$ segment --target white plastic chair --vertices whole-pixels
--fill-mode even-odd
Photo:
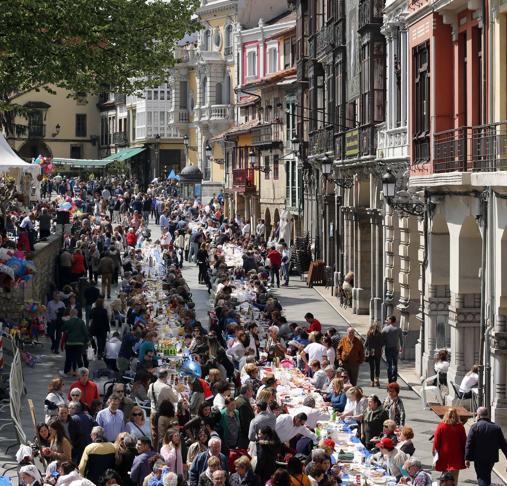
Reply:
[[[429,409],[431,404],[436,404],[443,405],[444,400],[442,396],[440,387],[438,374],[436,374],[427,378],[423,380],[422,387],[422,393],[423,409]],[[433,385],[433,381],[437,380],[437,385]]]

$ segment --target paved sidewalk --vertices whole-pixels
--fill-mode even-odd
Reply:
[[[428,471],[432,470],[431,442],[429,440],[433,433],[439,420],[437,416],[430,410],[423,409],[423,405],[420,393],[422,388],[420,379],[414,370],[413,361],[400,361],[398,368],[402,391],[400,395],[404,402],[406,413],[406,423],[414,428],[415,434],[414,443],[416,447],[415,455],[422,460]],[[330,288],[319,286],[309,289],[305,282],[301,282],[298,278],[292,285],[298,292],[313,292],[325,304],[324,308],[326,316],[330,306],[336,315],[336,322],[339,322],[338,329],[343,333],[348,326],[353,326],[360,335],[365,336],[369,326],[369,316],[353,314],[350,310],[342,307],[336,297],[332,295]],[[492,486],[507,484],[507,458],[500,452],[500,460],[495,467],[492,482]],[[369,371],[365,364],[361,368],[359,383],[364,389],[367,394],[378,393],[381,399],[385,398],[385,390],[386,380],[380,382],[384,387],[379,389],[363,385],[369,383]],[[459,484],[477,484],[475,473],[473,467],[461,472],[459,478]],[[385,363],[381,363],[381,377],[386,375]],[[285,290],[280,293],[280,299],[285,309],[284,297]],[[465,426],[467,433],[473,421],[470,420]],[[439,475],[434,470],[432,474],[435,479]],[[316,317],[320,319],[320,314],[316,312]],[[339,327],[343,322],[343,328]]]

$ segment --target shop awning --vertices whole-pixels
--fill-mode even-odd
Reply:
[[[110,155],[102,160],[107,161],[127,160],[142,152],[147,149],[144,147],[137,147],[135,148],[130,148],[122,150],[116,153]]]
[[[103,168],[115,161],[113,160],[108,160],[104,159],[100,160],[92,159],[77,159],[57,158],[53,158],[53,165],[62,165],[69,166],[75,168],[84,168],[88,169],[95,168]]]

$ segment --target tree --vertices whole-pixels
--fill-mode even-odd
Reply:
[[[178,40],[198,28],[192,15],[199,4],[197,0],[0,0],[0,114],[0,125],[9,135],[13,133],[15,116],[28,113],[26,109],[16,104],[15,99],[21,93],[35,89],[45,89],[51,92],[51,86],[65,88],[74,93],[84,92],[95,94],[106,91],[130,94],[148,85],[157,85],[167,79],[167,70],[174,62],[174,48]]]

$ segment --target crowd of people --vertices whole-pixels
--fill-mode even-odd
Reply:
[[[18,454],[21,482],[27,486],[57,485],[188,486],[324,486],[340,484],[344,473],[332,439],[320,436],[319,422],[346,419],[368,451],[368,461],[382,468],[400,484],[432,485],[431,475],[417,458],[413,434],[397,381],[397,364],[404,340],[394,315],[382,326],[373,323],[364,342],[351,327],[341,337],[335,328],[325,330],[312,312],[304,315],[304,324],[287,322],[281,303],[271,289],[289,282],[290,249],[285,241],[270,240],[261,221],[254,231],[239,218],[229,222],[223,215],[223,201],[220,193],[206,202],[182,199],[169,183],[152,184],[143,192],[134,181],[106,178],[87,181],[59,179],[48,184],[38,211],[25,216],[43,239],[52,231],[59,205],[50,191],[82,201],[62,231],[63,245],[58,261],[56,285],[47,304],[46,331],[53,353],[66,353],[62,371],[50,383],[44,402],[44,422],[39,424],[33,447],[22,446]],[[434,469],[442,473],[436,484],[457,486],[459,472],[473,460],[480,485],[486,485],[499,450],[507,454],[507,446],[500,428],[490,421],[484,408],[477,410],[477,421],[467,436],[455,408],[450,408],[435,431],[433,449],[438,456]],[[178,329],[180,349],[194,366],[176,373],[160,349],[160,318],[168,309]],[[305,375],[312,390],[297,407],[279,398],[277,370],[285,360]],[[181,269],[192,263],[197,264],[199,284],[205,285],[210,295],[210,312],[197,309]],[[378,388],[378,394],[365,395],[358,383],[359,368],[366,361],[370,364],[370,386]],[[155,278],[164,294],[159,304],[147,299],[146,289]],[[233,266],[227,264],[228,244],[242,251],[241,264]],[[387,363],[387,384],[382,391],[380,364],[383,353]],[[151,235],[150,221],[160,227],[160,237]]]

